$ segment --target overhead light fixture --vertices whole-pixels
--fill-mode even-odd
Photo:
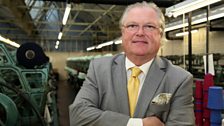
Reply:
[[[56,40],[55,49],[58,49],[60,43],[61,42],[57,41]]]
[[[115,42],[111,41],[108,41],[110,42],[107,42],[100,44],[95,48],[98,49],[99,49],[105,46],[108,46],[113,44]]]
[[[181,32],[183,33],[178,33],[174,36],[177,36],[175,37],[182,36],[188,35],[188,32]],[[197,30],[192,30],[191,33],[197,33],[199,31]]]
[[[58,45],[55,45],[55,49],[58,49]]]
[[[117,44],[121,44],[122,42],[122,40],[120,39],[118,40],[117,40],[113,43]]]
[[[121,44],[122,42],[122,41],[119,37],[117,40],[113,40],[108,42],[102,43],[98,45],[90,47],[89,46],[86,50],[88,51],[96,49],[100,49],[100,48],[114,44]]]
[[[203,7],[213,4],[222,0],[187,0],[185,1],[170,7],[166,9],[166,13],[165,15],[169,17],[176,17],[183,14],[190,12]]]
[[[61,43],[58,41],[56,41],[56,45],[59,45]]]
[[[224,17],[224,5],[221,5],[216,8],[212,10],[211,11],[209,18],[208,18],[210,21],[213,20],[223,17]],[[188,26],[188,23],[182,23],[182,21],[178,21],[176,22],[171,23],[167,24],[166,25],[165,32],[181,28]],[[207,13],[202,13],[200,17],[198,17],[198,15],[192,17],[192,25],[193,25],[205,22],[207,21],[206,14]],[[184,22],[187,22],[187,20],[186,18]]]
[[[87,50],[88,51],[94,50],[95,48],[95,46],[91,46],[93,47],[88,47]]]
[[[19,48],[21,46],[19,44],[15,42],[10,40],[11,39],[7,39],[3,37],[0,35],[0,41],[4,42],[5,43],[13,46]]]
[[[66,4],[66,8],[64,14],[62,22],[63,25],[66,25],[68,19],[71,9],[71,4]]]
[[[63,33],[61,32],[59,32],[58,36],[58,40],[61,40]]]

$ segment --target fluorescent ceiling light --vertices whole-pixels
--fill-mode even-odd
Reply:
[[[119,39],[117,40],[114,41],[114,40],[100,44],[96,46],[88,47],[86,50],[88,51],[96,49],[99,49],[105,46],[108,46],[114,44],[121,44],[122,42],[123,41]]]
[[[122,42],[122,40],[118,40],[113,43],[117,44],[121,44]]]
[[[11,39],[7,39],[3,37],[0,35],[0,41],[4,42],[5,43],[13,46],[19,48],[21,46],[19,44],[15,42],[10,40]]]
[[[209,20],[214,20],[219,18],[224,17],[224,5],[221,5],[215,9],[211,10],[210,17],[209,15]],[[175,22],[167,24],[166,25],[165,32],[181,28],[188,26],[188,23],[184,23],[184,25],[182,20],[180,20]],[[206,14],[207,13],[203,13],[199,15],[197,15],[192,17],[192,25],[193,25],[205,22],[207,21]],[[187,22],[187,20],[186,18],[184,22]]]
[[[185,24],[181,24],[169,27],[165,28],[165,32],[177,29],[188,26],[188,23],[183,23]]]
[[[95,48],[95,46],[91,46],[93,47],[88,47],[87,50],[88,51],[94,50]]]
[[[183,36],[188,35],[188,32],[183,32],[181,33],[177,33],[175,36],[179,37],[177,36]],[[199,31],[197,30],[192,30],[191,33],[197,33]]]
[[[113,44],[113,41],[108,41],[110,42],[107,42],[100,44],[95,48],[98,49],[99,49],[105,46],[108,46]]]
[[[56,41],[56,45],[59,45],[61,43],[58,41]]]
[[[170,7],[166,9],[166,14],[164,15],[167,15],[169,17],[176,17],[183,14],[190,12],[195,10],[209,5],[220,1],[222,0],[187,0],[185,1]]]
[[[58,35],[58,40],[61,40],[63,33],[61,31]]]
[[[71,9],[71,4],[66,4],[66,8],[64,14],[62,22],[63,25],[66,25],[68,19]]]
[[[58,45],[55,45],[55,49],[58,49]]]
[[[222,13],[220,13],[209,17],[209,20],[212,20],[217,19],[223,17],[224,17],[224,12]]]

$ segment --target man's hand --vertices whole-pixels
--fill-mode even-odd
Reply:
[[[161,120],[154,116],[150,117],[148,117],[143,119],[143,126],[166,126],[162,123],[164,122],[159,121]]]

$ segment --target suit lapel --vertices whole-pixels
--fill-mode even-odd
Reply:
[[[164,69],[164,64],[162,64],[162,60],[159,58],[155,58],[155,59],[152,64],[149,70],[143,85],[138,101],[135,111],[134,117],[144,117],[147,110],[151,101],[154,96],[154,95],[160,84],[161,80],[162,80],[165,73],[162,69],[163,67]]]
[[[124,114],[129,115],[129,106],[128,102],[127,87],[127,78],[125,66],[125,59],[124,55],[119,55],[115,58],[114,63],[112,66],[112,74],[113,78],[112,78],[115,89],[115,93],[117,101],[118,102],[114,104],[118,104],[119,108],[118,107],[119,112]]]

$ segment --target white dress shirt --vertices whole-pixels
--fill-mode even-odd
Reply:
[[[150,67],[152,62],[155,59],[153,59],[148,62],[140,66],[137,66],[137,67],[141,69],[141,71],[142,71],[138,77],[140,81],[140,83],[138,95],[138,97],[140,93],[143,86],[144,81],[148,72],[149,68]],[[127,77],[128,81],[131,75],[131,71],[130,68],[135,67],[136,65],[133,63],[126,57],[125,61],[125,65],[127,74]],[[141,118],[130,118],[127,124],[127,126],[143,126],[143,123]]]

